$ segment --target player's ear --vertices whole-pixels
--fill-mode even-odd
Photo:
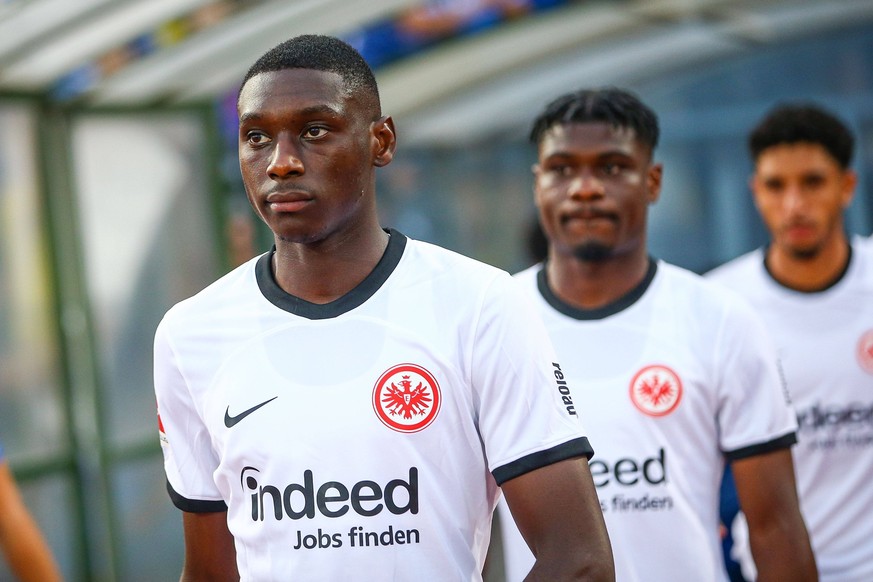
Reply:
[[[661,188],[663,172],[663,165],[659,163],[650,165],[646,174],[648,203],[653,204],[659,199]]]
[[[757,179],[756,174],[753,174],[749,177],[748,182],[748,187],[750,191],[754,193],[756,190],[757,183]]]
[[[857,180],[858,180],[856,172],[849,170],[843,171],[842,184],[842,205],[843,209],[847,208],[851,203],[857,184]]]
[[[542,169],[540,163],[534,163],[531,167],[531,171],[533,175],[533,193],[535,205],[538,207],[540,206],[540,197],[539,178],[540,178]]]
[[[749,191],[751,192],[753,202],[756,208],[760,209],[759,202],[759,193],[761,189],[761,181],[756,171],[749,177],[748,184]]]
[[[396,147],[396,134],[393,119],[389,116],[382,116],[372,124],[372,140],[373,162],[375,166],[382,167],[390,163],[393,158]]]

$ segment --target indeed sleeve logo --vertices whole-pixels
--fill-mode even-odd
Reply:
[[[647,415],[656,417],[668,415],[677,407],[681,399],[683,390],[681,381],[678,375],[668,367],[661,365],[650,365],[640,370],[633,378],[630,384],[630,397],[636,408]]]
[[[438,414],[441,404],[441,394],[439,386],[432,374],[422,367],[414,364],[406,363],[394,366],[382,374],[374,386],[372,401],[377,416],[383,424],[395,431],[409,433],[420,431],[431,424]]]
[[[561,395],[563,403],[569,415],[577,416],[569,387],[566,381],[560,365],[557,363],[553,362],[554,374],[558,390]]]

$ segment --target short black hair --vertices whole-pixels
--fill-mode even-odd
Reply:
[[[752,159],[756,161],[764,150],[782,144],[793,144],[804,142],[821,145],[838,163],[843,169],[847,169],[852,159],[854,148],[854,138],[847,125],[833,114],[817,105],[809,103],[788,103],[776,106],[757,124],[749,135],[748,144]]]
[[[563,95],[552,101],[534,121],[530,135],[531,142],[538,146],[545,133],[553,126],[574,123],[605,122],[610,123],[617,128],[628,128],[634,130],[637,139],[652,150],[657,146],[659,135],[658,116],[633,93],[627,90],[614,87],[605,87],[594,89],[584,89]]]
[[[250,79],[258,74],[296,68],[332,72],[340,75],[350,95],[360,90],[368,97],[373,99],[377,116],[381,114],[381,108],[378,87],[372,70],[360,53],[347,43],[337,38],[324,35],[301,35],[286,40],[263,54],[249,69],[242,81],[240,91]]]

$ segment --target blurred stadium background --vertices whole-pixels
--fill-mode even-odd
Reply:
[[[151,382],[151,345],[156,324],[169,305],[194,293],[238,263],[270,247],[269,235],[248,210],[237,167],[235,101],[238,80],[257,55],[285,38],[306,32],[339,35],[361,50],[378,74],[385,112],[394,115],[399,131],[399,155],[378,177],[385,224],[513,271],[534,261],[526,238],[533,216],[530,167],[535,155],[525,139],[530,120],[549,99],[574,88],[614,84],[634,89],[660,114],[664,138],[656,156],[665,164],[664,192],[650,223],[653,254],[700,272],[764,242],[748,193],[745,133],[766,109],[782,100],[814,100],[836,111],[858,134],[859,191],[847,218],[851,232],[870,234],[873,216],[873,0],[598,0],[293,0],[0,0],[0,436],[28,501],[70,581],[148,581],[177,579],[182,563],[181,520],[165,493]],[[11,577],[0,563],[0,581]]]

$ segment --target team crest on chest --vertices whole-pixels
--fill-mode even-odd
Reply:
[[[405,363],[393,367],[383,373],[376,383],[373,392],[373,405],[377,416],[385,425],[396,431],[410,433],[420,431],[432,423],[439,411],[441,403],[441,395],[439,387],[433,375],[421,366]]]
[[[681,399],[683,390],[681,381],[678,375],[670,368],[662,365],[651,365],[643,368],[634,376],[630,384],[630,398],[637,409],[650,416],[664,416],[670,414],[678,405]]]
[[[873,374],[873,329],[871,329],[862,334],[857,346],[857,358],[861,368],[868,373]]]

